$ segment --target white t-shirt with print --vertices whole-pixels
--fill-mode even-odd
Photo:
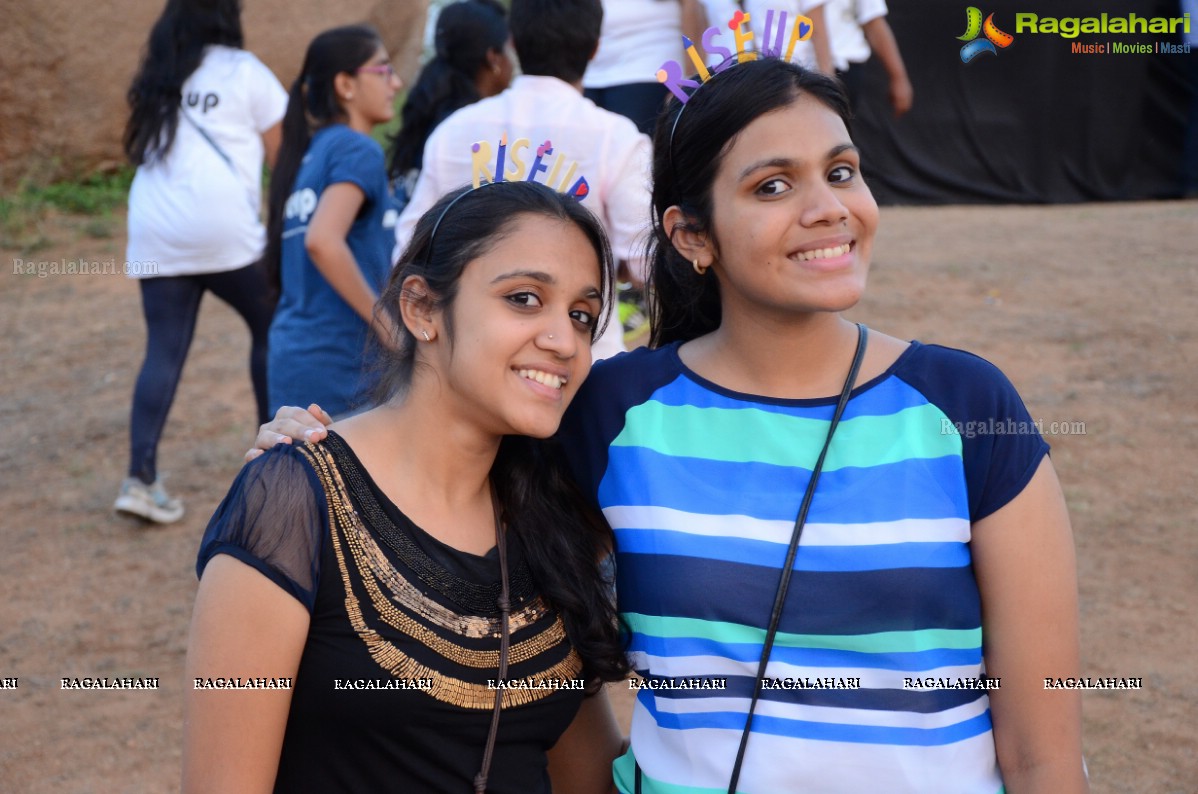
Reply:
[[[265,231],[260,219],[261,175],[264,157],[262,134],[281,120],[287,107],[287,93],[273,73],[250,52],[215,44],[207,48],[201,64],[184,82],[176,136],[166,155],[137,169],[129,197],[127,259],[142,265],[128,269],[131,274],[171,276],[228,271],[248,265],[260,258],[265,242]],[[201,135],[200,128],[218,145],[229,162]]]

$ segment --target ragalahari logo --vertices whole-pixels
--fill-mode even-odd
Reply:
[[[961,49],[960,56],[963,63],[967,63],[983,53],[997,54],[997,48],[1007,48],[1014,40],[1013,36],[1000,30],[993,22],[993,14],[988,15],[983,23],[982,12],[976,7],[971,7],[966,8],[967,26],[965,33],[957,38],[962,41],[968,42]],[[984,34],[985,38],[978,39],[979,34]]]

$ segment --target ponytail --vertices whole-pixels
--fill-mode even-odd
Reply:
[[[308,47],[301,71],[290,88],[287,110],[283,120],[281,145],[270,183],[267,225],[267,245],[263,260],[269,282],[277,297],[282,288],[281,275],[282,232],[284,226],[286,202],[293,190],[296,177],[315,131],[330,124],[345,120],[345,114],[339,103],[334,86],[334,77],[343,72],[351,73],[368,61],[382,44],[377,32],[369,26],[356,25],[331,29],[316,36]]]

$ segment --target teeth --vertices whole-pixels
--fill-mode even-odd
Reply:
[[[851,249],[851,244],[844,244],[839,246],[831,248],[822,248],[798,253],[795,258],[801,261],[810,261],[814,259],[821,259],[832,258],[844,255]]]
[[[561,389],[566,382],[566,379],[559,376],[541,371],[524,369],[519,371],[520,376],[557,389]]]

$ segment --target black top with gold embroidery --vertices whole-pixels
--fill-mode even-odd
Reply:
[[[227,553],[256,568],[302,602],[311,611],[311,623],[294,689],[275,791],[467,793],[480,766],[494,700],[498,664],[500,579],[497,550],[480,557],[444,545],[415,525],[379,491],[344,440],[332,432],[324,443],[299,447],[279,445],[245,467],[206,529],[197,564],[198,573],[215,554]],[[567,688],[582,668],[557,616],[539,597],[518,543],[508,539],[512,601],[510,670],[488,792],[526,794],[550,791],[544,756],[577,712],[584,692]]]

